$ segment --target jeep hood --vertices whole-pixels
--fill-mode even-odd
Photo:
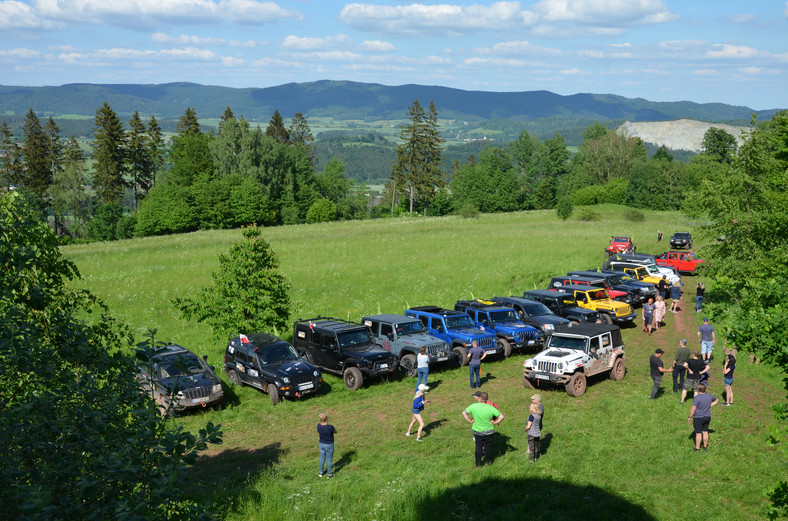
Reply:
[[[207,374],[197,374],[188,376],[174,377],[162,379],[160,382],[169,392],[173,392],[177,388],[178,391],[185,391],[189,389],[212,386],[218,384],[219,380],[211,375]]]
[[[549,350],[541,353],[534,357],[535,360],[551,359],[565,361],[569,361],[582,358],[584,353],[580,351],[570,349],[554,348],[550,348]]]
[[[311,374],[313,370],[312,366],[303,360],[299,360],[295,361],[288,361],[264,365],[266,369],[276,373],[281,376],[291,376],[296,374],[307,373]]]

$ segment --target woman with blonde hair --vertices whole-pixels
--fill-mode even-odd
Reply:
[[[327,472],[327,478],[333,478],[333,472],[334,435],[337,432],[333,425],[328,424],[328,416],[324,413],[319,413],[319,422],[317,425],[317,431],[319,435],[319,449],[320,453],[319,466],[319,477],[323,477],[326,470]]]
[[[533,401],[529,408],[530,414],[527,420],[527,424],[525,430],[527,435],[528,445],[528,453],[530,461],[533,462],[539,459],[541,448],[540,444],[541,434],[541,408],[539,404]]]
[[[417,433],[417,441],[422,442],[422,432],[425,424],[421,414],[425,405],[430,403],[430,401],[425,401],[424,397],[429,388],[425,384],[420,384],[414,398],[411,411],[413,416],[412,420],[406,432],[405,436],[412,436],[411,432],[410,432],[415,423],[418,422],[419,426]]]
[[[653,325],[656,327],[654,328],[658,330],[664,318],[666,311],[666,306],[664,301],[661,295],[658,295],[654,304],[654,312]]]

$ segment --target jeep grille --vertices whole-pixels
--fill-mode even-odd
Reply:
[[[536,370],[538,371],[552,373],[559,373],[558,367],[558,363],[554,362],[539,360],[537,363]]]
[[[440,343],[436,343],[425,346],[427,355],[437,356],[445,353],[448,351],[444,346],[444,344]]]
[[[293,385],[296,385],[304,383],[311,382],[313,377],[312,373],[308,372],[299,373],[289,377]]]
[[[617,315],[622,316],[629,315],[631,312],[631,307],[628,305],[624,306],[621,306],[618,311]]]
[[[183,394],[186,399],[190,400],[194,399],[210,397],[212,389],[212,386],[205,386],[207,387],[202,387],[186,389],[182,391]]]
[[[534,340],[538,339],[538,331],[516,331],[513,336],[517,343],[521,343],[527,340]]]
[[[484,337],[479,339],[478,340],[477,338],[479,347],[484,348],[482,349],[490,348],[494,346],[496,342],[496,338],[494,337]]]

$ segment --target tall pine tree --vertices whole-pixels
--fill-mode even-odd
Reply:
[[[127,183],[125,179],[126,149],[126,136],[121,122],[108,103],[104,102],[103,106],[96,111],[93,150],[92,156],[94,160],[93,185],[102,204],[118,203],[122,201]]]
[[[288,131],[285,127],[282,118],[277,108],[271,119],[265,133],[267,136],[271,137],[281,144],[287,144],[290,139]]]
[[[195,109],[191,107],[188,107],[180,119],[176,127],[178,134],[182,136],[188,134],[201,134],[201,127],[198,120]]]
[[[23,170],[22,159],[22,149],[14,140],[13,134],[8,126],[4,118],[0,124],[0,182],[6,190],[10,190],[12,186],[21,184],[21,174]]]
[[[24,162],[24,168],[21,185],[33,192],[45,201],[47,190],[53,181],[49,163],[49,153],[47,136],[38,117],[30,108],[23,123],[23,142],[22,155]]]
[[[155,184],[156,177],[163,167],[165,155],[165,144],[160,125],[154,116],[151,116],[147,128],[147,152],[151,165],[151,173],[150,186],[148,190]]]
[[[53,183],[49,191],[52,203],[52,209],[58,222],[63,222],[71,236],[84,236],[83,226],[90,214],[91,198],[86,188],[87,182],[87,174],[84,154],[76,140],[72,135],[66,146],[62,162],[62,167],[54,176]],[[67,222],[70,217],[70,226]]]
[[[152,185],[153,177],[153,165],[149,153],[150,151],[146,129],[137,111],[135,111],[129,122],[129,130],[127,136],[127,152],[126,156],[128,171],[131,177],[131,183],[134,193],[134,204],[136,210],[138,202],[148,191]]]

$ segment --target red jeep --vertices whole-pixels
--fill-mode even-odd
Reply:
[[[612,236],[610,244],[605,251],[608,256],[612,256],[619,253],[636,253],[636,248],[630,237],[624,236]]]
[[[690,251],[667,251],[655,257],[656,265],[666,266],[672,268],[675,272],[692,274],[704,260],[698,258],[694,252]]]

